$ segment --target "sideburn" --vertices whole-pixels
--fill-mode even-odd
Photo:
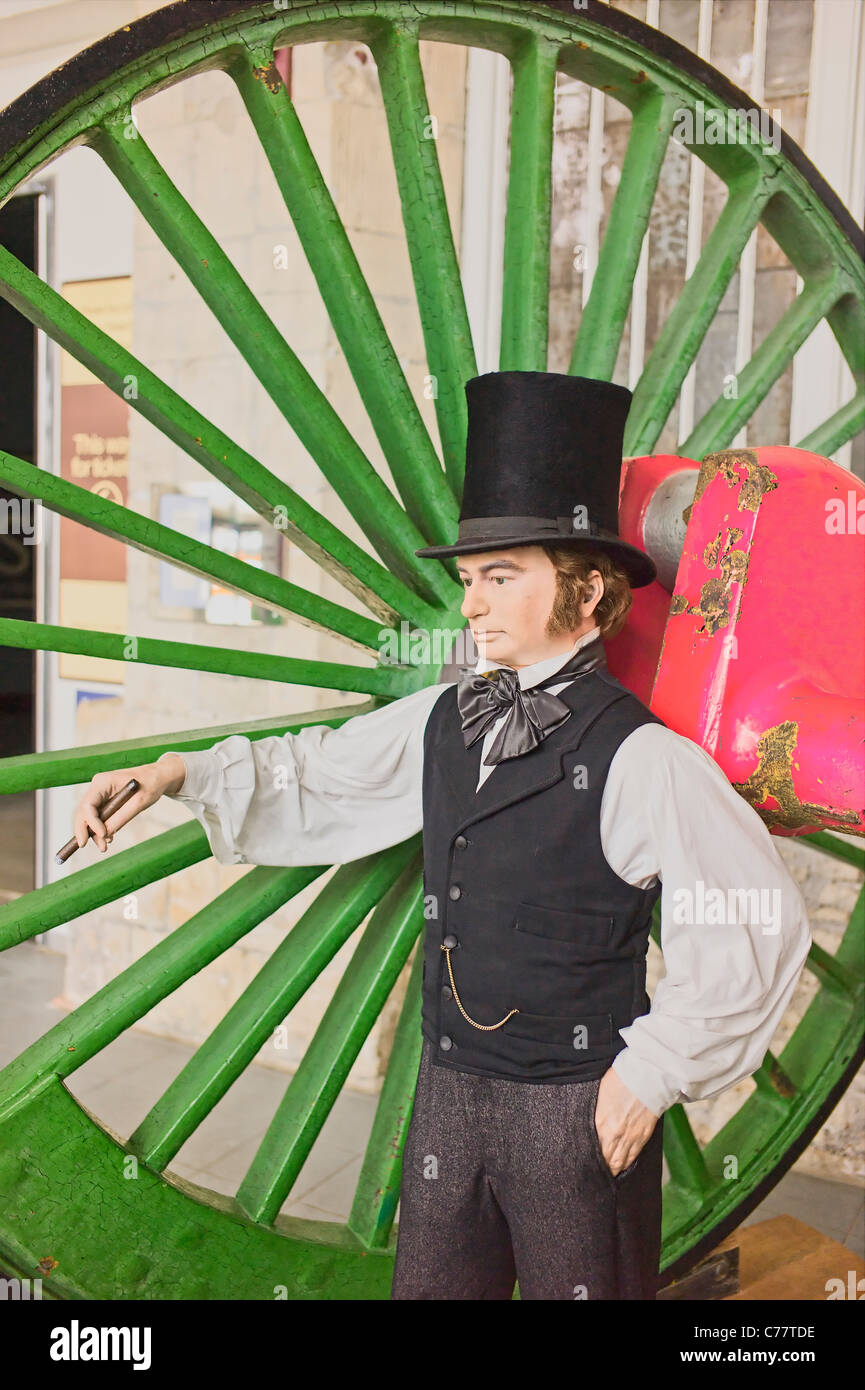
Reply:
[[[587,601],[587,586],[584,580],[558,571],[557,578],[556,592],[546,628],[547,635],[552,636],[578,628],[584,619],[581,610],[582,604]]]

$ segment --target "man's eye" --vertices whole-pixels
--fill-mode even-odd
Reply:
[[[498,583],[502,583],[507,582],[507,576],[494,576],[494,582]]]

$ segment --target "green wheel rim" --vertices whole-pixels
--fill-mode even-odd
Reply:
[[[612,378],[661,167],[677,111],[703,105],[748,110],[754,103],[698,58],[658,32],[600,4],[375,0],[275,7],[271,0],[192,1],[158,11],[96,44],[27,92],[5,112],[0,145],[0,203],[66,149],[84,142],[99,154],[212,311],[374,547],[372,557],[2,247],[0,294],[120,395],[130,373],[139,381],[132,407],[362,600],[371,618],[328,601],[0,452],[0,484],[83,524],[212,580],[378,656],[381,628],[458,631],[464,624],[453,562],[418,561],[414,549],[448,541],[456,530],[466,430],[463,384],[477,369],[434,140],[420,138],[428,108],[417,44],[427,39],[501,51],[513,67],[511,154],[506,216],[500,370],[547,370],[554,90],[559,72],[612,92],[633,117],[624,167],[568,368],[572,373]],[[255,868],[0,1071],[0,1264],[12,1274],[48,1274],[43,1291],[51,1298],[274,1298],[387,1298],[391,1282],[402,1152],[420,1056],[421,953],[417,951],[348,1223],[283,1218],[278,1213],[424,925],[420,836],[341,868],[128,1140],[112,1134],[69,1093],[64,1079],[179,986],[332,867]],[[627,454],[652,452],[755,227],[762,223],[803,279],[802,290],[739,375],[737,397],[715,401],[680,449],[695,460],[730,444],[817,324],[826,319],[854,376],[856,394],[798,445],[828,455],[852,437],[865,421],[865,301],[861,232],[798,146],[783,134],[779,152],[739,130],[735,142],[694,148],[728,186],[728,200],[645,364],[628,422]],[[135,102],[205,69],[221,69],[235,81],[294,224],[400,496],[394,496],[133,125]],[[834,956],[814,944],[808,962],[819,988],[781,1054],[764,1059],[750,1097],[705,1147],[697,1142],[682,1105],[666,1113],[662,1278],[678,1276],[748,1214],[793,1162],[836,1104],[862,1059],[863,894]],[[425,426],[274,61],[274,48],[343,37],[369,45],[378,69],[435,404],[442,458]],[[342,945],[369,918],[355,952],[234,1198],[194,1186],[170,1171],[171,1160]],[[208,857],[205,832],[190,824],[154,837],[0,909],[0,946],[5,949]],[[138,638],[138,661],[365,694],[354,715],[437,681],[441,663],[356,666]],[[202,749],[233,732],[257,738],[348,718],[344,708],[0,760],[2,793],[82,783],[103,767],[133,766],[170,748]],[[123,658],[123,636],[0,619],[0,645]],[[828,833],[804,837],[815,849],[865,869],[863,851]],[[722,1176],[728,1153],[740,1161],[735,1183]],[[97,1195],[100,1221],[87,1221]]]

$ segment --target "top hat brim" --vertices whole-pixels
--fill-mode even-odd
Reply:
[[[449,545],[422,548],[414,551],[415,555],[421,558],[447,558],[460,555],[512,548],[516,546],[544,544],[569,545],[605,552],[625,571],[632,588],[645,587],[657,578],[656,566],[648,555],[611,533],[602,534],[593,537],[559,536],[529,537],[517,534],[510,537],[480,538]]]

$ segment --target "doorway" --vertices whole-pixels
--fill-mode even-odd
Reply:
[[[0,344],[2,348],[2,370],[0,374],[0,450],[36,464],[36,330],[19,311],[0,298]],[[38,527],[33,526],[33,506],[0,486],[0,618],[35,622]],[[23,647],[0,646],[0,758],[19,756],[35,752],[36,653]],[[29,791],[0,795],[0,904],[31,890],[35,887],[35,792]],[[32,270],[38,269],[38,194],[12,197],[0,210],[0,243]]]

